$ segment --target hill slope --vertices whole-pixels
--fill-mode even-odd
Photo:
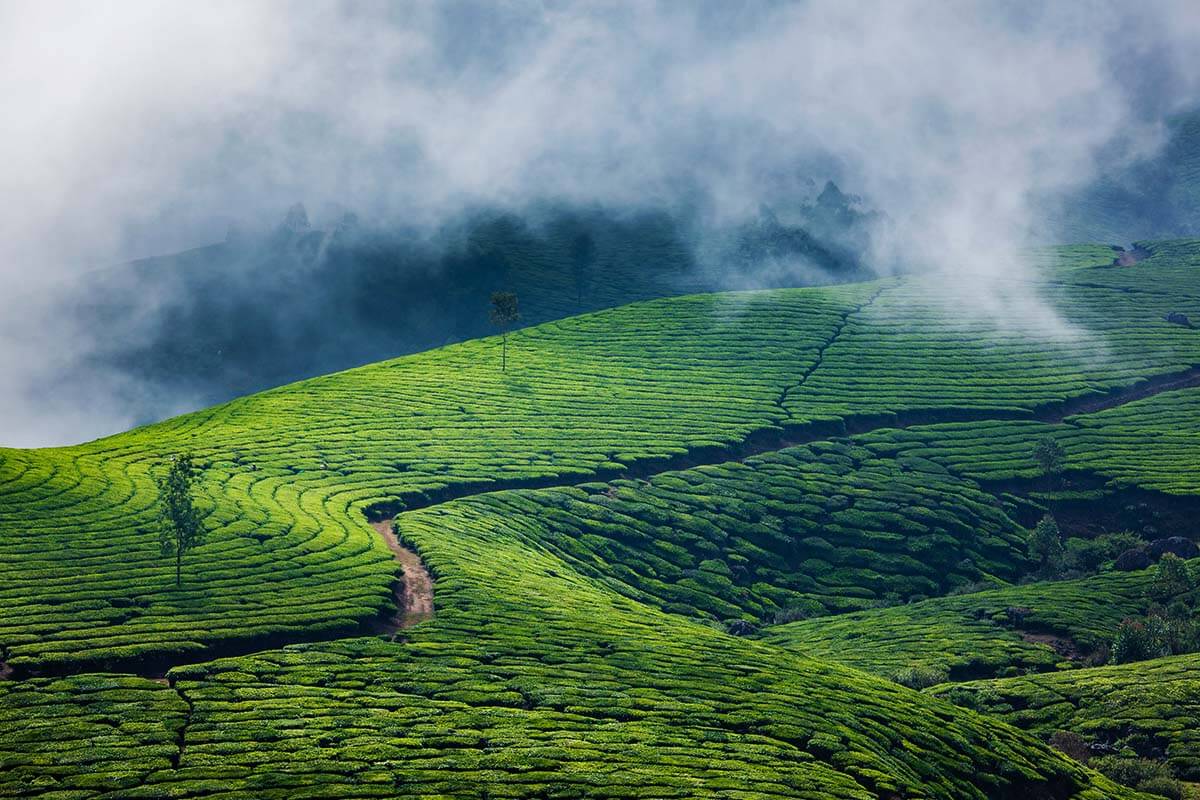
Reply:
[[[862,608],[886,595],[940,594],[985,575],[1014,581],[1026,568],[1020,531],[1006,506],[968,473],[937,463],[941,456],[897,449],[883,430],[854,442],[814,443],[849,431],[959,420],[1043,420],[1101,394],[1113,398],[1151,376],[1190,374],[1200,362],[1200,335],[1162,317],[1195,302],[1177,258],[1131,267],[1154,292],[1130,292],[1064,271],[1034,290],[1089,336],[1041,337],[1039,312],[1000,325],[962,317],[935,285],[914,281],[655,300],[530,328],[510,336],[510,372],[498,371],[496,339],[480,340],[302,382],[89,444],[49,450],[0,450],[0,596],[12,611],[0,624],[4,660],[21,680],[0,684],[0,718],[25,720],[29,734],[7,724],[0,739],[6,793],[141,796],[354,796],[459,794],[503,796],[1121,797],[1124,791],[1055,753],[1029,734],[855,670],[728,634],[697,621],[735,617],[763,621],[797,604],[823,612]],[[169,455],[187,448],[206,467],[201,497],[211,540],[188,558],[182,588],[155,552],[151,476]],[[398,566],[363,514],[392,517],[435,575],[436,618],[389,639],[352,636],[390,613]],[[168,683],[80,672],[169,666]],[[253,648],[252,656],[192,663]],[[1178,477],[1198,485],[1194,461]]]

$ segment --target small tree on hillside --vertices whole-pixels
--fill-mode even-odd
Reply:
[[[176,568],[176,586],[181,585],[181,564],[183,555],[204,540],[206,532],[202,524],[200,515],[193,503],[192,488],[198,474],[190,455],[183,454],[172,458],[166,473],[155,478],[159,490],[158,505],[158,519],[160,526],[160,548],[164,557],[174,557]]]
[[[1040,439],[1033,452],[1033,457],[1044,475],[1056,475],[1063,471],[1066,454],[1064,450],[1054,438],[1048,436]]]
[[[500,329],[502,338],[502,371],[506,371],[506,342],[508,329],[520,319],[517,294],[510,292],[494,292],[491,296],[491,307],[489,318],[492,324]]]
[[[1042,571],[1047,574],[1054,574],[1061,570],[1065,553],[1059,527],[1053,517],[1047,514],[1040,520],[1031,533],[1028,542],[1028,550],[1030,558],[1037,561]]]

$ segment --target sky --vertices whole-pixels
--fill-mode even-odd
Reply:
[[[1038,302],[1011,280],[1029,275],[1018,254],[1029,241],[1054,237],[1042,212],[1046,202],[1162,145],[1164,119],[1196,104],[1200,16],[1183,1],[1038,3],[885,1],[795,2],[319,2],[0,2],[0,143],[6,156],[0,182],[0,371],[9,380],[0,402],[0,444],[60,443],[118,428],[122,411],[106,406],[102,391],[86,399],[37,397],[29,390],[43,375],[73,368],[93,331],[75,330],[56,293],[87,269],[221,240],[229,227],[270,225],[299,200],[319,219],[346,206],[371,219],[430,226],[470,204],[522,205],[548,198],[620,208],[665,207],[702,195],[715,225],[787,196],[798,178],[822,169],[885,212],[869,261],[882,275],[911,264],[944,273],[983,313],[1004,316],[1007,305]]]

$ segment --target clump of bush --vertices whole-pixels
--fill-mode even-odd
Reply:
[[[1089,765],[1116,782],[1143,792],[1169,798],[1169,800],[1184,800],[1183,787],[1165,764],[1151,760],[1114,755],[1089,760]]]
[[[1118,628],[1111,647],[1111,662],[1120,664],[1160,657],[1200,651],[1200,622],[1196,619],[1197,589],[1200,577],[1193,575],[1185,561],[1167,552],[1159,562],[1147,594],[1153,603],[1146,617],[1141,619],[1126,618]]]
[[[1137,534],[1130,531],[1121,531],[1101,535],[1091,539],[1076,537],[1068,538],[1065,544],[1065,566],[1068,572],[1082,576],[1096,573],[1107,564],[1113,561],[1124,552],[1137,548],[1145,543]]]
[[[945,682],[949,679],[949,673],[947,669],[938,666],[920,665],[912,665],[891,675],[890,679],[894,682],[912,689],[921,690]]]
[[[1037,524],[1031,533],[1028,542],[1028,552],[1030,559],[1038,564],[1040,573],[1044,576],[1048,577],[1060,574],[1062,570],[1065,554],[1065,550],[1062,542],[1060,529],[1053,516],[1046,514]]]

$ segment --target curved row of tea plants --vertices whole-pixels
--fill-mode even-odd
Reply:
[[[963,706],[985,712],[1046,737],[1061,729],[1079,734],[1100,753],[1111,752],[1165,760],[1180,779],[1200,781],[1200,687],[1200,655],[1189,654],[1146,661],[1053,674],[1036,675],[942,686],[932,690],[935,694]]]
[[[660,300],[532,328],[510,336],[511,372],[498,371],[495,340],[483,340],[307,381],[87,445],[46,451],[0,451],[0,599],[19,611],[0,622],[0,643],[13,667],[75,669],[111,658],[172,653],[267,630],[298,638],[328,634],[331,606],[361,623],[387,602],[396,564],[359,515],[367,507],[415,505],[488,488],[586,481],[709,449],[713,459],[760,431],[877,414],[1006,415],[1200,363],[1194,332],[1154,315],[1170,298],[1077,286],[1045,286],[1051,316],[1097,327],[1094,340],[1030,338],[1026,319],[1012,328],[955,319],[953,298],[912,281],[876,285]],[[698,625],[634,599],[668,607],[669,590],[639,588],[648,559],[630,550],[603,565],[519,509],[544,497],[574,497],[592,521],[610,510],[589,495],[657,496],[673,514],[698,515],[710,482],[733,494],[721,509],[721,524],[733,524],[745,469],[829,498],[891,483],[905,503],[785,510],[793,524],[839,525],[832,552],[871,565],[871,547],[900,544],[889,525],[959,548],[976,562],[941,581],[894,583],[906,569],[873,577],[853,560],[838,563],[851,587],[869,578],[871,595],[946,589],[987,566],[1001,570],[1015,550],[1001,513],[979,500],[972,485],[912,458],[870,459],[856,450],[815,447],[699,475],[696,493],[665,476],[652,483],[488,495],[401,514],[400,530],[437,574],[438,616],[395,642],[354,638],[173,670],[171,688],[137,680],[89,703],[100,677],[0,685],[0,713],[19,708],[43,733],[40,742],[5,731],[1,791],[23,794],[246,797],[462,794],[483,785],[498,795],[755,796],[1122,797],[1120,790],[1011,729],[868,675]],[[170,454],[191,449],[205,468],[202,503],[212,535],[192,556],[179,591],[153,552],[151,475]],[[926,520],[899,509],[929,487],[950,506]],[[753,585],[731,605],[751,617],[765,613],[774,590]],[[762,547],[760,578],[786,579],[793,563]],[[173,753],[163,747],[163,725],[137,722],[146,708],[176,725]],[[828,581],[808,599],[867,596]],[[211,639],[209,610],[218,607],[224,629]],[[697,613],[721,616],[726,609],[688,603]],[[94,605],[64,609],[78,595]]]
[[[665,459],[697,446],[732,444],[783,416],[775,400],[786,385],[802,375],[852,302],[875,289],[849,288],[811,297],[806,293],[688,298],[644,304],[535,328],[513,337],[514,368],[501,374],[490,339],[312,380],[78,447],[31,451],[0,450],[0,598],[11,611],[0,622],[0,647],[13,667],[68,669],[153,653],[171,657],[235,638],[329,635],[375,616],[390,603],[395,563],[358,512],[365,504],[401,494],[411,499],[449,487],[504,485],[504,481],[580,479],[639,460]],[[202,504],[211,536],[186,559],[183,587],[175,588],[168,561],[160,558],[153,520],[151,474],[172,452],[192,450],[204,469]]]
[[[935,420],[955,410],[974,418],[1026,415],[1036,408],[1133,384],[1147,376],[1178,372],[1200,365],[1200,331],[1167,322],[1165,316],[1175,311],[1200,320],[1200,297],[1178,293],[1133,293],[1086,284],[1049,283],[1037,287],[1015,281],[993,287],[989,306],[983,298],[955,297],[935,278],[913,278],[881,294],[874,303],[852,316],[836,341],[823,352],[821,367],[785,398],[794,422],[831,416],[887,419],[894,414],[918,422],[923,409]],[[1156,285],[1164,269],[1144,263],[1131,268],[1143,283]],[[1195,292],[1196,268],[1185,269]]]
[[[388,603],[396,566],[352,510],[400,496],[412,500],[529,481],[564,484],[701,449],[735,445],[757,431],[880,412],[1003,414],[1200,362],[1200,337],[1142,306],[1164,300],[1086,287],[1051,287],[1046,308],[1096,330],[1087,340],[1044,340],[988,322],[964,322],[949,311],[953,300],[914,279],[900,283],[688,297],[642,303],[527,329],[512,336],[514,363],[507,375],[496,368],[496,340],[480,340],[295,384],[86,445],[44,451],[0,451],[0,597],[14,612],[0,624],[0,652],[17,667],[103,663],[149,653],[176,654],[228,639],[326,635],[369,619]],[[206,468],[203,489],[211,537],[187,565],[187,579],[177,591],[156,551],[150,474],[169,454],[192,449]],[[1158,273],[1138,265],[1149,282]]]
[[[483,784],[492,796],[634,797],[740,795],[763,797],[864,797],[898,795],[967,798],[1122,796],[1120,790],[1006,728],[861,673],[799,657],[668,615],[607,589],[531,539],[529,517],[502,513],[473,497],[400,515],[405,541],[422,551],[438,578],[439,616],[407,632],[403,644],[360,638],[175,669],[170,679],[192,706],[177,772],[152,775],[143,791],[189,796],[199,785],[219,796],[237,796],[242,787],[333,796],[472,794]]]
[[[804,620],[771,627],[764,632],[762,639],[813,658],[841,663],[881,675],[897,678],[914,669],[941,681],[1016,675],[1028,671],[1043,671],[1086,663],[1090,653],[1104,652],[1123,618],[1143,616],[1149,605],[1148,592],[1153,576],[1153,569],[1134,572],[1113,572],[1071,581],[1045,582],[991,589],[909,604]]]
[[[533,491],[484,494],[466,501],[499,517],[520,519],[532,546],[544,547],[568,560],[581,573],[628,596],[675,613],[717,620],[743,619],[763,623],[787,614],[827,614],[940,595],[983,579],[1014,580],[1027,570],[1025,531],[1006,517],[992,497],[933,463],[919,459],[883,459],[844,441],[796,447],[732,462],[661,474],[644,481],[623,480]]]
[[[1116,486],[1135,486],[1175,495],[1200,495],[1200,461],[1195,457],[1200,441],[1200,387],[1169,391],[1103,411],[1070,417],[1060,424],[1018,420],[939,425],[899,430],[882,430],[863,435],[858,440],[874,451],[887,455],[902,453],[937,461],[957,473],[977,480],[994,481],[1037,478],[1043,473],[1033,457],[1036,446],[1042,439],[1051,438],[1063,449],[1065,471],[1095,473],[1109,479]]]

